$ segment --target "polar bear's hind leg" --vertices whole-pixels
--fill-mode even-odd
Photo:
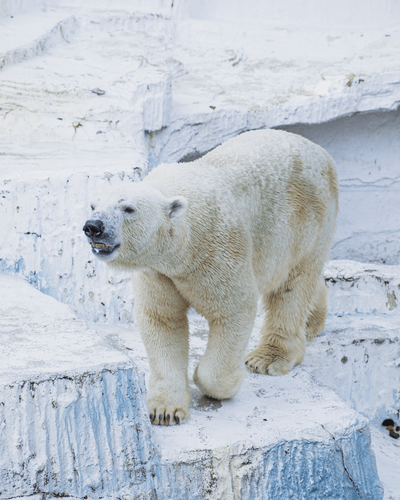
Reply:
[[[325,284],[324,279],[321,277],[319,286],[316,292],[314,302],[314,306],[311,311],[307,319],[306,328],[306,338],[310,341],[314,339],[318,334],[322,332],[324,328],[327,310],[327,288]]]
[[[285,375],[295,366],[301,363],[305,354],[306,338],[306,325],[309,318],[310,334],[316,335],[315,331],[321,326],[322,299],[316,305],[313,299],[317,292],[321,290],[320,283],[321,266],[307,264],[298,266],[290,273],[289,278],[283,286],[271,293],[265,294],[263,298],[267,314],[261,332],[261,340],[259,346],[245,357],[245,363],[248,369],[254,372],[272,375]],[[311,314],[317,306],[318,315]]]

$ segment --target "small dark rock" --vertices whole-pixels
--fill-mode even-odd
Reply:
[[[100,96],[104,95],[105,93],[105,91],[101,89],[97,88],[95,88],[91,90],[91,92],[96,94]]]
[[[399,433],[398,433],[393,430],[392,429],[389,433],[390,437],[395,438],[393,439],[398,439],[399,437]]]
[[[343,356],[341,360],[341,361],[343,364],[347,363],[348,359],[346,356]]]
[[[396,430],[395,428],[396,431],[400,431],[400,426],[396,426]]]
[[[394,421],[391,419],[386,419],[382,422],[382,426],[386,427],[389,426],[394,426]]]

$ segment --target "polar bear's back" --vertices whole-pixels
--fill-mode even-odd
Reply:
[[[241,199],[251,197],[254,203],[261,196],[260,202],[269,205],[272,200],[291,198],[292,193],[295,202],[301,195],[296,186],[303,188],[303,194],[315,199],[316,196],[326,202],[330,201],[337,205],[338,185],[334,161],[324,149],[301,136],[278,130],[267,129],[247,132],[227,141],[196,161],[185,163],[160,165],[149,174],[148,179],[167,194],[183,194],[189,197],[193,196],[199,201],[203,197],[209,199],[213,193],[218,197],[229,192],[233,195],[237,202]],[[313,201],[304,199],[304,203]]]
[[[246,184],[253,185],[258,182],[277,183],[283,187],[289,179],[295,169],[299,167],[304,168],[303,175],[313,180],[316,187],[324,189],[325,182],[319,173],[334,165],[333,160],[325,150],[308,140],[300,136],[282,131],[269,129],[248,132],[232,138],[203,157],[203,162],[212,166],[211,170],[215,169],[215,176],[219,177],[218,173],[222,174],[222,182],[226,185],[228,178],[232,184]]]
[[[328,255],[334,232],[338,205],[338,184],[334,161],[325,150],[300,136],[282,131],[270,130],[261,130],[244,133],[229,140],[198,160],[188,163],[161,165],[151,172],[144,182],[150,182],[167,196],[182,195],[188,199],[187,223],[191,228],[191,242],[194,249],[213,245],[213,241],[229,242],[234,240],[235,253],[236,266],[243,255],[251,257],[253,270],[260,287],[274,275],[284,276],[303,259],[325,261]]]

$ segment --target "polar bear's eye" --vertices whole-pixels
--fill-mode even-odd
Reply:
[[[128,214],[134,213],[135,210],[131,207],[126,207],[122,210],[126,213],[130,213]]]

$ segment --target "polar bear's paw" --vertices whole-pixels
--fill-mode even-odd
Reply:
[[[279,376],[287,374],[296,364],[296,360],[291,359],[288,354],[284,353],[282,349],[278,349],[272,345],[267,348],[258,348],[248,354],[245,358],[245,366],[251,371],[255,373],[265,374],[275,376]]]
[[[189,420],[190,416],[189,409],[186,407],[179,407],[172,405],[168,406],[158,401],[151,400],[147,402],[150,420],[153,425],[161,425],[168,426],[177,425],[181,424],[186,421]]]
[[[222,371],[220,366],[207,366],[203,358],[195,370],[193,376],[193,380],[202,393],[213,399],[220,400],[228,399],[234,396],[238,391],[245,374],[245,372],[242,368],[240,369],[233,370],[229,373],[221,373]]]

